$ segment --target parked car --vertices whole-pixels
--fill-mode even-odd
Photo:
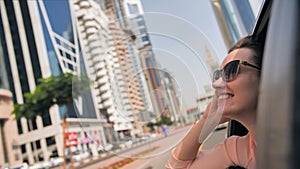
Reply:
[[[103,151],[110,151],[113,147],[113,145],[111,144],[106,144],[105,146],[101,145],[98,146],[97,149],[98,152]]]
[[[9,169],[28,169],[29,168],[27,163],[21,163],[23,164],[19,164],[9,167]]]
[[[50,158],[51,166],[54,167],[62,165],[63,161],[63,158],[61,157],[52,157],[54,158]]]

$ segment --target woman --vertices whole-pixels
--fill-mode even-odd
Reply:
[[[257,102],[259,93],[260,73],[262,62],[262,45],[251,36],[247,36],[235,44],[229,51],[227,56],[223,61],[221,65],[221,69],[214,72],[212,85],[215,90],[215,96],[207,108],[204,114],[193,127],[187,135],[172,152],[172,157],[166,165],[166,169],[225,169],[231,166],[239,166],[251,169],[255,169],[255,133],[257,109]],[[232,136],[226,139],[221,143],[209,150],[204,150],[198,151],[200,146],[215,126],[230,120],[236,120],[243,124],[249,131],[246,136]]]

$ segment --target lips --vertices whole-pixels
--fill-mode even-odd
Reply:
[[[223,93],[218,95],[218,99],[227,99],[233,97],[233,94],[227,93]]]

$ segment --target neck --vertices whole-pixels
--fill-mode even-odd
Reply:
[[[244,125],[252,136],[253,136],[254,139],[256,139],[255,135],[256,137],[256,112],[255,112],[248,113],[250,114],[246,113],[247,114],[250,116],[241,117],[236,120],[238,121]]]

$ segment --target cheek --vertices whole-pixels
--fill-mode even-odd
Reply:
[[[240,92],[241,94],[239,98],[237,99],[241,100],[242,103],[243,101],[243,106],[248,109],[256,109],[258,98],[259,88],[259,84],[255,80],[254,83],[249,82],[244,85],[245,86],[241,88],[242,91]]]

